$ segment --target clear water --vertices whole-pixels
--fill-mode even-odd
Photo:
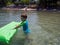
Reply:
[[[25,41],[25,36],[22,30],[22,28],[18,30],[17,31],[17,32],[13,38],[12,39],[10,43],[10,45],[60,45],[60,13],[58,12],[53,12],[41,11],[37,12],[39,11],[28,11],[27,14],[28,15],[29,27],[31,31],[31,34],[29,36],[30,39],[33,39],[29,42],[28,43],[27,38]],[[0,27],[1,27],[13,21],[17,21],[17,22],[21,21],[20,16],[23,11],[17,11],[19,10],[13,11],[4,10],[6,11],[2,10],[0,10]]]

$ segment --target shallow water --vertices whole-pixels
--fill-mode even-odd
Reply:
[[[25,40],[25,36],[22,30],[22,29],[21,27],[18,31],[17,29],[17,32],[12,39],[10,43],[10,45],[60,45],[60,13],[58,12],[53,12],[41,11],[37,12],[39,11],[28,11],[27,13],[28,15],[29,27],[31,31],[31,35],[30,33],[29,38],[32,40],[28,42],[26,38]],[[1,27],[13,21],[17,21],[17,22],[21,21],[20,18],[20,16],[23,11],[17,11],[19,10],[15,11],[9,11],[7,10],[3,11],[5,10],[0,10],[0,27]]]

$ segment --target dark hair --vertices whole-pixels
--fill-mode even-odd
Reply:
[[[21,17],[26,18],[27,18],[27,14],[23,13],[25,14],[21,14]]]

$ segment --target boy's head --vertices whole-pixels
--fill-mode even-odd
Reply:
[[[23,14],[21,14],[21,20],[24,21],[27,19],[27,14],[25,13]]]

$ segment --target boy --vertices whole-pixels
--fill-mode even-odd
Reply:
[[[25,33],[27,40],[30,32],[30,31],[28,27],[27,15],[26,13],[25,13],[21,15],[21,18],[22,22],[21,25],[18,25],[14,28],[16,29],[20,27],[21,26],[23,26],[24,35]],[[25,20],[27,22],[24,23]],[[23,22],[24,24],[22,25]]]

